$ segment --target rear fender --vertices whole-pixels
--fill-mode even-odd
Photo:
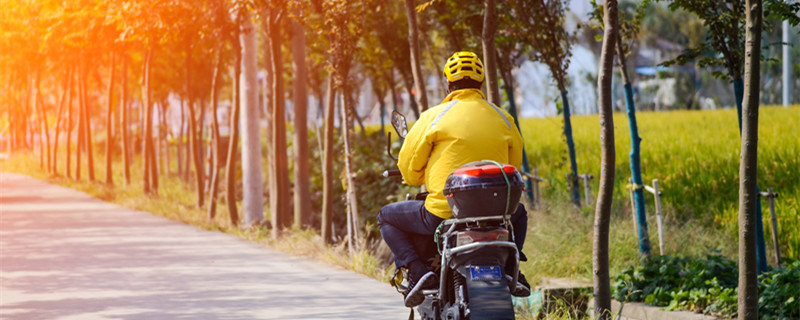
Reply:
[[[519,261],[517,248],[513,242],[505,241],[487,241],[485,242],[479,242],[448,249],[443,253],[447,256],[448,266],[452,269],[458,269],[464,266],[471,265],[494,265],[505,266],[506,274],[512,275],[516,275]]]
[[[514,310],[507,280],[504,276],[492,280],[480,279],[472,279],[470,269],[476,266],[462,266],[457,271],[466,277],[466,286],[467,306],[470,319],[486,319],[509,320],[515,319]]]

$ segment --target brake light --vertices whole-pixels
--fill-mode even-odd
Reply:
[[[497,166],[485,165],[486,166],[474,167],[468,167],[459,169],[454,172],[455,175],[468,175],[472,176],[491,175],[501,175],[501,168]],[[507,174],[513,174],[517,172],[516,168],[511,165],[503,165],[503,170]]]
[[[484,231],[468,231],[458,232],[456,235],[456,246],[460,246],[476,242],[495,241],[508,241],[508,231],[503,229],[496,229],[498,230]]]

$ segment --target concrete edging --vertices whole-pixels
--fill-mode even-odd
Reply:
[[[618,301],[612,299],[611,304],[612,313],[615,319],[624,320],[711,320],[722,319],[713,316],[687,311],[668,311],[664,310],[660,307],[652,306],[643,303],[629,302],[623,304]],[[593,298],[589,303],[589,308],[588,313],[593,316],[594,312],[593,308],[594,302]],[[623,311],[620,313],[620,308]]]

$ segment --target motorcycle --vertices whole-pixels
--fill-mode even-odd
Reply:
[[[517,208],[524,185],[520,174],[515,167],[490,161],[468,163],[450,174],[445,185],[444,193],[454,216],[443,222],[436,231],[432,242],[430,236],[418,235],[413,236],[414,245],[423,261],[428,261],[433,271],[439,274],[439,288],[434,290],[422,290],[426,300],[417,307],[417,312],[423,320],[506,319],[515,319],[511,295],[517,283],[519,263],[519,254],[513,239],[513,231],[509,216]],[[394,110],[391,123],[402,140],[407,132],[407,123],[403,115]],[[407,270],[398,269],[390,282],[405,296],[409,289],[401,279],[408,279]],[[427,194],[424,190],[415,196],[407,195],[407,199],[424,200]],[[392,159],[397,160],[391,153],[391,134],[387,132],[387,151]],[[398,169],[383,172],[384,177],[401,176]]]

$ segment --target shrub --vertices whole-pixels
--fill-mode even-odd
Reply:
[[[668,310],[686,310],[725,317],[736,317],[737,305],[738,268],[736,262],[722,256],[717,251],[702,258],[694,259],[665,256],[652,257],[641,267],[630,267],[624,270],[616,278],[613,286],[614,298],[620,301],[644,302],[651,305],[661,306]],[[795,262],[790,265],[774,269],[759,276],[759,319],[783,319],[800,317],[800,262]]]

